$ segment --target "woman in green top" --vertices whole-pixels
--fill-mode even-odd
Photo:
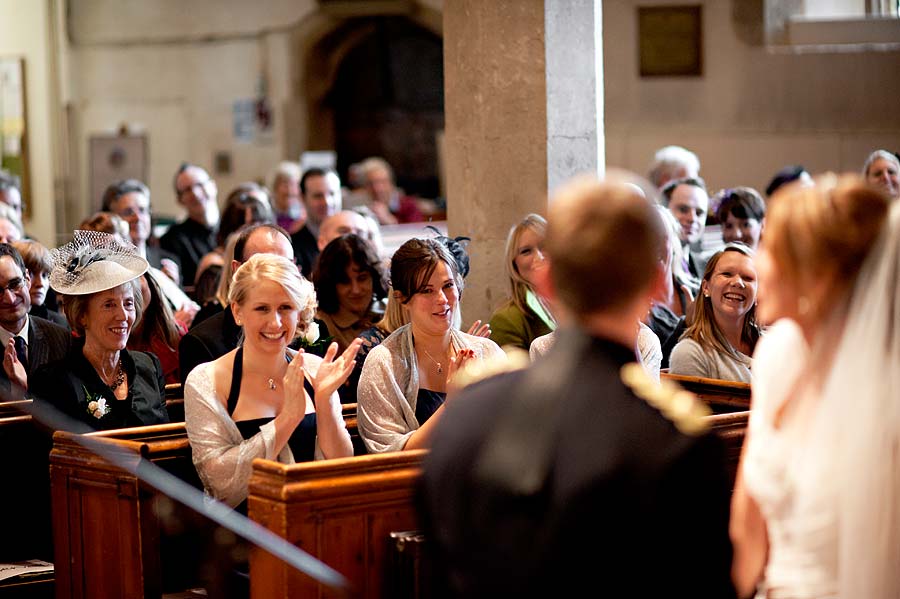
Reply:
[[[528,350],[532,341],[536,338],[549,333],[556,328],[556,321],[550,312],[546,303],[535,291],[535,273],[546,265],[542,248],[547,226],[546,220],[540,215],[531,213],[511,229],[506,243],[506,265],[511,285],[511,298],[493,314],[490,321],[491,339],[501,346],[513,346]]]

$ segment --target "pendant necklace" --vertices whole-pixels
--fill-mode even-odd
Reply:
[[[268,378],[267,382],[267,386],[269,390],[276,390],[277,385],[276,384],[274,379],[272,378]]]
[[[443,373],[442,364],[433,358],[429,352],[423,347],[424,348],[422,348],[427,357],[428,357],[436,364],[437,368],[437,372],[438,374],[442,374]]]

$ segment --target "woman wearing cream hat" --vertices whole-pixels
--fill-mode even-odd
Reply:
[[[33,375],[29,387],[36,400],[50,403],[80,424],[72,424],[71,429],[80,432],[166,423],[168,418],[164,402],[164,380],[159,360],[152,354],[125,349],[130,335],[142,312],[142,296],[138,279],[148,268],[148,262],[138,254],[134,247],[113,235],[92,231],[75,231],[73,241],[53,251],[54,266],[50,278],[50,286],[63,297],[65,314],[72,330],[78,336],[64,360],[48,364]]]

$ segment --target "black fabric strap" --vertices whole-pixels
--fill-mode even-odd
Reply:
[[[235,355],[232,373],[232,378],[227,403],[228,414],[232,415],[236,407],[239,398],[242,375],[243,346],[239,346]],[[315,406],[315,390],[311,383],[304,373],[304,387]],[[285,358],[289,364],[291,359],[287,354]]]

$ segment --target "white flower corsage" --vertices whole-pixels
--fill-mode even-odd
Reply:
[[[320,333],[318,323],[312,322],[307,326],[307,330],[303,336],[307,344],[312,345],[318,340]]]
[[[107,402],[106,398],[101,395],[93,396],[84,388],[86,397],[88,398],[87,413],[98,419],[102,418],[110,412],[111,407]]]

